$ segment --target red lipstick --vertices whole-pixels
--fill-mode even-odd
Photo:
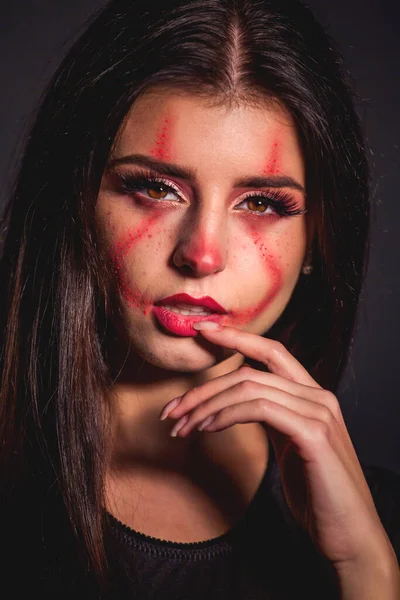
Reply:
[[[223,313],[228,313],[218,302],[216,302],[212,297],[206,296],[199,298],[195,298],[185,293],[180,293],[165,298],[157,302],[156,301],[156,305],[170,305],[174,306],[178,304],[187,304],[199,307],[204,307],[212,312]]]
[[[191,337],[198,335],[198,331],[193,329],[193,324],[200,321],[209,321],[220,322],[223,317],[227,315],[227,311],[217,302],[213,298],[206,296],[199,298],[195,298],[185,293],[173,295],[156,302],[153,308],[153,313],[160,324],[167,330],[177,335]],[[190,311],[190,307],[198,307],[199,311],[202,307],[207,314],[197,314],[194,312],[191,314],[184,314],[176,312],[169,308],[176,307],[182,310]]]

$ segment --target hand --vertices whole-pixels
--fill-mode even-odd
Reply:
[[[357,564],[362,560],[364,564],[373,564],[375,559],[384,557],[393,558],[394,551],[379,518],[367,483],[343,419],[337,398],[330,392],[323,389],[294,357],[278,342],[225,326],[220,331],[202,330],[201,335],[214,344],[224,346],[267,365],[270,372],[266,373],[246,366],[194,388],[183,395],[178,405],[176,400],[167,404],[161,414],[162,418],[169,417],[180,420],[173,429],[183,423],[177,435],[183,437],[210,417],[215,419],[203,429],[208,432],[220,431],[239,423],[259,422],[263,424],[273,445],[279,466],[283,488],[287,503],[294,517],[308,534],[319,551],[338,569]]]

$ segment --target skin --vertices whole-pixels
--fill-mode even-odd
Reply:
[[[180,395],[195,386],[238,368],[245,361],[242,355],[209,343],[200,337],[178,337],[161,330],[151,313],[151,306],[154,301],[179,292],[186,292],[196,297],[210,295],[235,316],[228,323],[258,334],[269,329],[281,314],[288,302],[298,279],[307,248],[308,226],[305,214],[280,219],[270,207],[267,215],[236,208],[251,191],[260,192],[257,188],[235,186],[236,180],[252,176],[289,176],[301,186],[305,186],[304,164],[295,129],[288,113],[278,106],[210,106],[205,99],[169,92],[146,94],[134,104],[117,138],[110,162],[135,153],[192,169],[197,177],[192,183],[175,177],[166,178],[181,189],[184,202],[179,203],[173,194],[168,194],[169,202],[147,206],[122,192],[114,172],[133,173],[141,168],[134,164],[121,164],[105,171],[97,203],[97,224],[103,250],[113,265],[121,317],[116,324],[118,335],[112,351],[118,380],[112,392],[114,427],[119,453],[135,456],[144,452],[154,460],[168,457],[177,464],[190,458],[185,449],[195,443],[183,441],[180,447],[170,439],[166,424],[156,422],[166,400]],[[304,192],[282,187],[304,209],[305,203]],[[131,433],[139,421],[140,426],[134,440]],[[204,436],[199,435],[195,442],[202,445]],[[149,436],[153,441],[152,447],[147,449]]]
[[[172,433],[185,437],[197,426],[203,431],[217,432],[241,423],[256,422],[264,423],[273,445],[279,466],[284,493],[292,514],[311,539],[316,548],[335,568],[341,600],[374,600],[380,598],[387,600],[398,600],[400,596],[400,578],[396,555],[378,515],[374,502],[343,419],[338,400],[331,392],[323,390],[295,358],[278,342],[231,328],[203,322],[197,326],[206,339],[241,352],[246,356],[260,360],[268,366],[270,372],[264,373],[246,366],[209,382],[185,394],[176,407],[171,403],[164,408],[163,415],[178,419]]]
[[[119,169],[134,171],[138,166],[122,164],[121,157],[139,154],[192,169],[196,178],[191,182],[169,177],[182,193],[181,201],[144,202],[134,194],[121,193],[111,168],[105,172],[97,204],[96,223],[103,253],[113,266],[120,318],[115,322],[114,358],[119,373],[110,396],[112,430],[106,496],[120,514],[135,495],[134,482],[140,482],[153,524],[157,518],[157,496],[161,501],[160,522],[165,523],[165,505],[172,523],[192,500],[184,487],[202,469],[197,457],[207,455],[225,467],[241,455],[252,458],[235,469],[236,475],[256,463],[261,465],[257,475],[251,474],[254,492],[265,469],[266,431],[275,449],[288,506],[317,548],[336,568],[342,599],[350,600],[380,597],[396,600],[399,595],[397,559],[378,515],[335,396],[322,388],[281,344],[259,335],[269,329],[284,310],[296,285],[310,239],[311,226],[305,214],[284,218],[272,214],[255,216],[249,208],[237,210],[247,188],[235,188],[236,179],[267,174],[272,177],[287,176],[304,188],[304,162],[292,121],[283,108],[276,106],[212,106],[203,99],[165,91],[144,96],[133,107],[117,139],[111,161],[119,160]],[[160,329],[151,312],[151,303],[181,291],[196,296],[211,295],[231,313],[221,326],[200,324],[198,336],[178,337]],[[265,363],[270,371],[265,373],[243,365],[246,356]],[[197,513],[212,521],[213,511],[199,503]],[[289,191],[303,209],[306,201],[300,189]],[[184,485],[169,476],[183,467]],[[171,433],[167,418],[177,421]],[[241,449],[234,457],[233,447]]]

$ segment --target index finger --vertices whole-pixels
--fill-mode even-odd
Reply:
[[[239,330],[232,327],[223,327],[219,330],[204,328],[200,329],[202,322],[194,325],[195,329],[199,331],[205,338],[215,344],[223,346],[237,351],[247,357],[253,359],[266,365],[270,371],[298,383],[312,387],[321,388],[321,387],[295,357],[280,342],[268,338],[264,338],[259,335]]]

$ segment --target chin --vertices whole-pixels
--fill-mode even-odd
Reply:
[[[163,335],[161,339],[156,335],[152,340],[144,336],[139,339],[130,339],[131,347],[134,348],[136,353],[149,364],[166,371],[184,372],[191,373],[200,372],[216,365],[235,353],[231,350],[215,346],[206,340],[192,337],[181,338],[166,336]]]
[[[191,373],[197,373],[208,369],[214,366],[219,362],[215,358],[201,359],[192,357],[192,360],[186,357],[185,359],[181,358],[176,360],[170,359],[167,361],[157,357],[149,363],[168,372]]]

